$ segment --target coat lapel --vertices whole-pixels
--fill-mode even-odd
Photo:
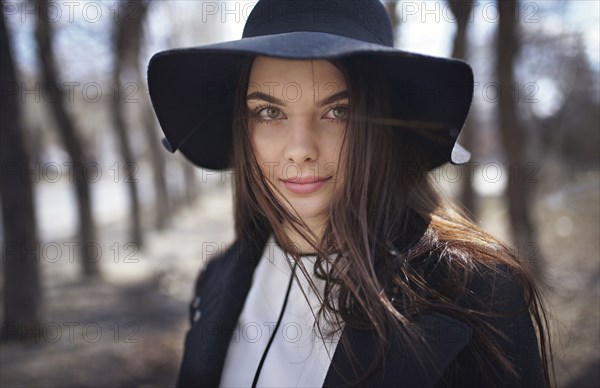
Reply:
[[[344,328],[323,386],[328,388],[333,387],[364,386],[389,387],[432,387],[437,383],[446,369],[452,361],[469,342],[472,334],[472,329],[466,324],[442,314],[432,312],[423,314],[413,317],[419,329],[414,334],[411,344],[399,342],[394,343],[384,358],[384,362],[371,373],[366,379],[359,383],[358,379],[364,376],[376,356],[377,346],[376,333],[372,330],[361,330],[349,327]],[[341,341],[345,337],[348,342],[350,349],[344,349]],[[418,363],[421,357],[423,365]],[[423,342],[416,339],[422,338]]]

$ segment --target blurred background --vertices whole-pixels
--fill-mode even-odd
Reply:
[[[0,386],[77,387],[174,386],[181,357],[194,279],[206,260],[233,241],[230,174],[193,168],[181,155],[168,153],[160,144],[161,132],[147,95],[146,70],[151,55],[165,49],[239,39],[254,2],[248,1],[3,1],[0,28],[1,96],[0,168],[1,228],[0,292],[1,318]],[[458,141],[474,154],[468,166],[444,165],[431,173],[441,190],[467,208],[476,222],[514,247],[535,270],[549,304],[558,387],[597,387],[600,380],[600,87],[600,10],[598,1],[502,1],[385,1],[395,28],[396,47],[425,54],[463,58],[473,66],[476,81],[473,108]]]

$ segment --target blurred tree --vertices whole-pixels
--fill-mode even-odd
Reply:
[[[160,132],[156,121],[155,116],[147,90],[142,95],[142,125],[151,156],[150,161],[152,165],[154,186],[155,190],[155,208],[156,210],[155,227],[160,230],[164,229],[169,221],[171,208],[167,188],[165,154],[160,142]],[[129,65],[136,70],[138,86],[145,85],[145,74],[142,70],[137,61],[140,53],[148,12],[151,2],[147,0],[143,7],[139,22],[136,29],[132,33],[131,38],[132,54],[129,58],[131,62]]]
[[[547,125],[545,139],[554,138],[549,143],[554,145],[562,159],[571,163],[575,166],[586,168],[598,168],[600,161],[600,111],[598,103],[593,101],[598,97],[591,95],[595,93],[588,88],[585,90],[577,90],[577,93],[573,93],[561,110],[554,116],[545,121]],[[577,76],[577,84],[582,87],[584,80],[590,73],[579,72]]]
[[[62,88],[56,68],[56,63],[52,46],[54,35],[48,12],[37,12],[39,17],[35,33],[38,49],[38,56],[41,72],[42,85],[46,96],[56,96],[56,98],[47,99],[62,141],[70,158],[72,165],[72,174],[76,190],[76,195],[79,217],[79,250],[82,260],[84,277],[99,277],[99,269],[96,259],[97,252],[85,248],[96,242],[96,229],[92,211],[89,184],[84,172],[86,164],[85,156],[85,146],[78,134],[73,121],[67,112],[65,104],[65,96],[69,96]],[[32,6],[36,9],[48,9],[48,0],[31,1]]]
[[[514,0],[498,0],[497,5],[499,12],[499,24],[496,39],[497,56],[496,61],[496,70],[500,92],[498,113],[501,138],[508,165],[507,195],[509,204],[509,218],[516,249],[526,249],[531,246],[537,246],[535,229],[530,212],[532,208],[531,195],[533,191],[534,181],[524,174],[523,170],[526,166],[526,157],[525,153],[529,140],[528,135],[522,126],[513,93],[515,80],[514,71],[515,60],[519,51],[519,42],[517,36],[517,31],[519,19],[516,15],[518,8],[518,2]],[[539,253],[530,264],[538,277],[542,275],[541,258]]]
[[[114,51],[113,74],[113,81],[119,91],[128,89],[123,81],[125,71],[131,68],[132,64],[137,67],[137,61],[139,50],[141,21],[145,16],[148,4],[144,1],[127,0],[124,4],[123,11],[119,13],[113,36]],[[125,117],[125,106],[129,98],[128,93],[118,93],[118,97],[112,102],[112,118],[125,171],[127,171],[126,176],[134,177],[137,167],[130,144]],[[131,216],[131,230],[130,241],[141,248],[143,244],[143,236],[141,222],[140,204],[136,179],[127,179],[127,183]]]
[[[0,337],[3,341],[21,339],[26,335],[35,334],[35,330],[22,330],[37,327],[41,292],[38,264],[39,246],[36,227],[31,175],[25,172],[31,169],[29,156],[26,149],[20,109],[17,78],[6,20],[3,12],[0,16],[0,82],[1,88],[0,119],[2,123],[0,134],[0,194],[3,222],[3,243],[1,260],[4,266],[3,273],[3,296],[2,333]]]
[[[151,2],[147,0],[126,2],[124,10],[126,15],[120,18],[120,23],[116,26],[119,30],[116,34],[118,40],[117,47],[123,51],[115,61],[121,61],[119,73],[123,72],[136,75],[137,90],[142,90],[145,83],[145,75],[138,63],[149,9]],[[142,115],[141,124],[150,154],[149,160],[152,166],[153,180],[155,195],[155,227],[160,230],[165,228],[170,216],[170,203],[167,189],[164,151],[161,145],[156,121],[147,90],[143,91],[137,100],[141,105],[140,114]]]
[[[149,147],[151,156],[150,159],[153,166],[152,170],[154,179],[155,194],[155,207],[156,211],[155,226],[159,231],[166,227],[170,217],[171,204],[169,199],[166,180],[166,166],[164,154],[164,149],[162,149],[160,142],[160,135],[157,130],[155,115],[151,104],[144,95],[142,112],[143,116],[142,123]],[[143,85],[143,81],[140,74],[138,74],[139,85]]]
[[[468,41],[467,36],[469,19],[473,6],[473,2],[469,0],[461,0],[457,1],[448,1],[449,7],[455,19],[456,27],[456,32],[454,37],[452,57],[466,60],[468,57]],[[477,212],[473,187],[473,170],[470,165],[461,166],[461,188],[460,201],[464,208],[469,211],[474,218],[477,218]],[[460,139],[460,144],[472,153],[474,149],[473,144],[473,135],[471,127],[471,123],[473,112],[472,110],[461,132]],[[472,154],[472,159],[476,156]]]
[[[598,91],[599,75],[598,70],[593,69],[586,57],[585,48],[580,35],[576,34],[542,38],[551,42],[555,49],[548,54],[544,65],[538,65],[537,70],[538,77],[551,80],[557,90],[555,98],[561,101],[555,112],[546,116],[537,112],[530,113],[532,124],[539,128],[541,138],[543,153],[549,157],[557,157],[574,167],[585,168],[597,168],[600,163],[600,95]],[[529,104],[529,108],[533,110],[534,104]],[[541,37],[536,36],[537,40]]]
[[[565,167],[564,172],[573,172],[577,169],[598,168],[600,152],[600,133],[599,129],[600,115],[600,69],[590,53],[590,48],[586,48],[585,25],[577,27],[567,20],[562,21],[559,28],[548,28],[554,26],[554,22],[570,12],[576,6],[567,2],[556,2],[544,7],[544,19],[534,22],[523,23],[520,37],[520,54],[517,66],[516,83],[521,86],[513,91],[519,103],[520,113],[525,127],[530,131],[535,147],[530,147],[528,154],[529,159],[536,158],[542,166],[547,166],[545,160]],[[544,170],[540,172],[556,173]]]
[[[192,164],[188,162],[184,162],[183,168],[184,170],[185,194],[184,198],[186,205],[191,206],[194,200],[197,196],[196,174],[197,168],[192,165]]]

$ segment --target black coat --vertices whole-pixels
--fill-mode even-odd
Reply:
[[[186,334],[184,353],[176,387],[218,387],[229,343],[250,288],[253,272],[261,256],[264,245],[246,246],[236,242],[224,253],[211,259],[203,268],[197,278],[195,296],[190,306],[190,319],[191,327]],[[440,313],[431,312],[422,314],[416,319],[434,357],[428,364],[425,372],[416,362],[417,357],[405,351],[403,346],[393,346],[386,356],[384,363],[360,385],[368,387],[485,387],[476,362],[469,352],[463,351],[475,341],[472,327],[467,323]],[[508,318],[489,319],[491,323],[507,335],[509,339],[495,338],[500,347],[519,370],[520,376],[516,380],[499,371],[495,381],[497,386],[510,387],[544,387],[543,375],[536,337],[521,288],[510,276],[502,280],[482,276],[469,291],[483,294],[487,292],[496,312],[505,312],[519,307],[520,314]],[[359,359],[357,374],[373,360],[377,339],[373,331],[356,329],[346,326],[341,334],[349,340],[354,355]],[[328,387],[349,386],[351,381],[356,381],[358,377],[341,345],[337,346],[323,386]]]

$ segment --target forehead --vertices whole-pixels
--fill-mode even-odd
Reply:
[[[343,74],[331,63],[326,60],[321,59],[309,60],[295,60],[258,56],[254,61],[251,69],[249,81],[249,92],[252,92],[255,87],[259,86],[264,91],[265,87],[275,88],[280,87],[284,88],[294,83],[312,87],[316,83],[321,90],[328,84],[328,89],[336,88],[338,91],[346,89],[346,84]]]

